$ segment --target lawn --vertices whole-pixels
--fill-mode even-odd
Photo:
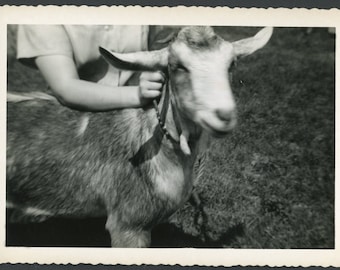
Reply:
[[[198,222],[199,209],[189,202],[173,216],[168,224],[161,225],[153,231],[153,246],[205,246],[241,248],[334,248],[334,231],[335,165],[334,161],[335,109],[335,38],[324,28],[313,28],[311,32],[304,28],[276,28],[271,40],[266,47],[252,55],[238,61],[232,73],[232,85],[238,108],[238,124],[235,130],[223,139],[213,140],[208,156],[205,171],[196,188],[208,217]],[[46,89],[45,83],[36,71],[23,66],[15,60],[15,28],[8,28],[8,91],[26,91]],[[253,35],[259,29],[248,27],[215,27],[216,32],[228,40],[235,40]],[[7,227],[7,236],[26,230],[32,232],[32,228]],[[110,243],[106,240],[97,240],[105,246]],[[41,233],[41,229],[33,229],[37,234]],[[20,244],[13,240],[10,244]],[[61,228],[70,227],[70,223]],[[47,233],[53,230],[49,226]]]

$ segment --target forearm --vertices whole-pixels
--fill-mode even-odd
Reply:
[[[143,105],[139,94],[139,90],[137,86],[133,87],[117,87],[104,85],[88,81],[82,80],[79,78],[75,64],[72,58],[62,55],[49,55],[47,56],[41,56],[36,58],[36,63],[43,76],[60,102],[69,107],[83,110],[94,111],[101,111],[131,107],[138,107]]]
[[[71,57],[60,55],[49,55],[47,56],[41,56],[36,58],[36,63],[43,76],[60,102],[69,107],[89,111],[102,111],[125,108],[139,107],[144,106],[152,100],[160,95],[160,90],[164,81],[164,76],[159,72],[143,72],[140,78],[138,86],[124,86],[120,87],[110,86],[83,80],[79,78],[75,64]]]
[[[62,83],[61,83],[53,90],[60,102],[69,107],[82,110],[97,111],[102,111],[125,108],[138,107],[142,106],[139,94],[138,86],[127,86],[117,87],[104,85],[92,82],[85,81],[78,79],[70,79]]]

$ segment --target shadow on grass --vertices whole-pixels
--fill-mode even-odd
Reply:
[[[197,248],[222,248],[229,245],[238,237],[244,235],[244,229],[242,224],[234,225],[236,226],[231,227],[216,240],[212,239],[207,235],[204,236],[206,240],[202,240],[201,237],[196,237],[185,233],[174,225],[170,223],[158,225],[152,232],[152,243],[151,247],[156,248],[168,247],[171,248],[192,247]]]
[[[44,222],[38,223],[15,224],[6,224],[6,246],[20,246],[43,247],[62,247],[110,247],[110,237],[108,233],[105,229],[106,218],[76,219],[69,219],[53,218]],[[187,247],[206,248],[221,248],[230,244],[234,241],[236,237],[242,236],[244,232],[242,224],[230,228],[217,240],[208,239],[204,241],[200,238],[185,233],[174,225],[168,223],[156,226],[152,232],[152,239],[151,248],[158,248],[166,247],[171,248]]]
[[[76,219],[52,218],[48,220],[40,223],[26,223],[24,224],[14,223],[6,225],[6,246],[21,246],[44,247],[52,246],[57,247],[110,247],[110,238],[109,234],[105,229],[105,224],[106,218]]]

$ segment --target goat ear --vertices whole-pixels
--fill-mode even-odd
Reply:
[[[261,30],[254,36],[250,38],[243,39],[232,43],[236,56],[246,56],[251,54],[257,50],[265,46],[269,40],[273,32],[273,27],[266,27]]]
[[[168,62],[168,48],[163,49],[154,51],[146,51],[131,53],[116,53],[105,49],[100,46],[99,50],[101,54],[107,62],[118,69],[124,70],[139,71],[149,71],[162,70],[167,66]]]

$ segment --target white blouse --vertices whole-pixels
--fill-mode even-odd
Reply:
[[[17,58],[23,63],[35,68],[35,63],[34,59],[39,56],[50,55],[64,55],[72,57],[78,69],[85,64],[100,58],[98,47],[100,46],[113,51],[121,53],[127,52],[144,51],[148,49],[148,26],[125,26],[103,25],[20,25],[18,28],[17,53]],[[124,85],[130,77],[133,72],[124,71],[120,71],[110,66],[108,73],[100,82],[113,86]]]

